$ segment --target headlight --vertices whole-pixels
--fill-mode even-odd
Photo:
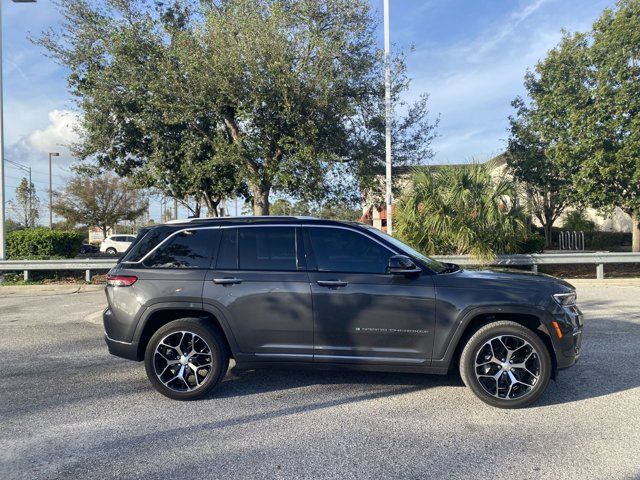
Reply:
[[[570,293],[560,293],[552,295],[554,299],[561,307],[574,306],[576,303],[576,295],[575,291]]]

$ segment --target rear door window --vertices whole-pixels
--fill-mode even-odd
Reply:
[[[252,227],[239,229],[239,269],[246,270],[287,271],[297,271],[296,240],[295,227]]]
[[[150,268],[168,268],[205,269],[210,267],[212,251],[217,244],[219,237],[219,229],[195,229],[180,232],[168,239],[166,243],[162,245],[151,253],[144,261],[144,265]]]

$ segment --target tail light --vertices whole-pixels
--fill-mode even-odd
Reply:
[[[123,287],[127,287],[133,285],[137,281],[138,277],[134,276],[112,275],[107,275],[107,286]]]

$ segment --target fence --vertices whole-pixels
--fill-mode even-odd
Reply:
[[[619,263],[640,263],[640,253],[606,253],[602,252],[590,253],[578,252],[580,253],[523,254],[513,255],[500,255],[494,260],[485,264],[491,266],[530,266],[535,273],[540,265],[585,264],[593,264],[596,268],[596,276],[599,280],[604,278],[604,265]],[[91,281],[92,271],[103,270],[108,270],[116,264],[116,259],[70,259],[68,260],[14,260],[0,261],[0,271],[23,271],[25,280],[29,280],[31,271],[81,270],[85,270],[85,280]],[[468,266],[481,265],[478,261],[468,256],[434,256],[437,260]]]
[[[538,265],[587,264],[595,265],[596,269],[596,276],[599,280],[604,278],[604,264],[627,263],[640,263],[640,253],[608,253],[603,252],[587,253],[566,253],[532,254],[501,255],[487,265],[494,266],[530,266],[535,273],[538,269]],[[470,266],[479,264],[479,262],[467,256],[435,256],[435,258],[441,261]]]
[[[5,271],[24,271],[24,281],[30,280],[30,271],[49,271],[72,270],[85,270],[85,280],[89,282],[92,277],[92,271],[101,270],[108,270],[116,264],[117,259],[69,259],[67,260],[12,260],[0,261],[0,272]]]

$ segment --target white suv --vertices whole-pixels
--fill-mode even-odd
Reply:
[[[101,242],[100,248],[100,252],[106,253],[111,255],[115,255],[120,253],[124,253],[135,239],[135,236],[131,235],[111,235]]]

